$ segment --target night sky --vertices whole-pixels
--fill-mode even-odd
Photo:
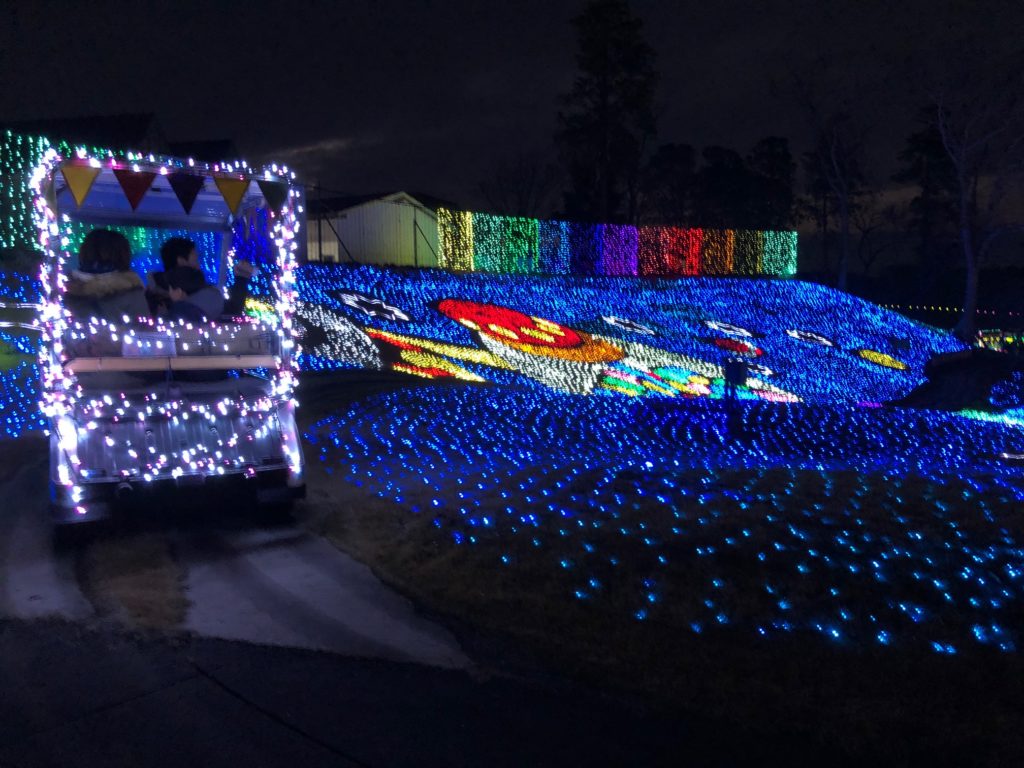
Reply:
[[[278,159],[293,166],[303,179],[347,194],[404,190],[428,193],[473,207],[481,203],[477,188],[501,160],[524,152],[554,160],[552,140],[560,93],[567,91],[575,74],[572,17],[582,8],[582,0],[528,0],[500,5],[477,0],[337,2],[217,2],[53,3],[7,1],[0,12],[0,121],[132,112],[155,112],[167,138],[174,141],[232,138],[250,160]],[[909,128],[917,102],[911,63],[932,58],[950,36],[965,35],[1002,49],[1023,44],[1024,2],[823,1],[680,3],[634,0],[633,8],[645,21],[645,37],[658,54],[660,116],[658,142],[728,145],[745,152],[758,138],[771,134],[789,136],[797,152],[806,146],[808,131],[790,96],[791,71],[821,82],[844,82],[868,128],[876,173],[884,177]]]

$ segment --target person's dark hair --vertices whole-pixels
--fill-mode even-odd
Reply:
[[[127,238],[119,232],[106,229],[94,229],[87,234],[83,241],[79,250],[79,269],[84,272],[91,273],[102,273],[118,271],[127,271],[131,269],[131,247]]]
[[[163,243],[160,249],[160,255],[165,271],[169,272],[178,266],[178,259],[187,259],[191,251],[197,247],[192,240],[182,237],[172,237]]]

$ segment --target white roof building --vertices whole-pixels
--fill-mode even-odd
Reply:
[[[332,262],[421,267],[437,267],[438,237],[436,210],[406,192],[345,198],[316,199],[311,190],[307,195],[307,260],[311,262]]]

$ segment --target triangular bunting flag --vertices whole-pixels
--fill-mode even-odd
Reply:
[[[268,204],[268,207],[276,213],[280,211],[287,199],[288,195],[288,188],[286,184],[281,182],[275,182],[264,180],[257,180],[257,184]]]
[[[85,165],[65,165],[60,169],[78,207],[82,205],[101,169]]]
[[[124,169],[114,169],[114,173],[133,211],[137,209],[139,204],[151,186],[156,175],[154,172],[136,171]]]
[[[204,185],[204,178],[201,176],[178,172],[169,175],[167,180],[187,215],[190,213],[197,197]]]
[[[237,215],[240,204],[250,185],[250,180],[226,177],[215,177],[214,180],[216,185],[229,209],[233,215]]]

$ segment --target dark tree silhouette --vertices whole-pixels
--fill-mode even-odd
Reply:
[[[728,229],[783,229],[789,226],[792,219],[794,204],[794,176],[795,168],[786,140],[778,137],[767,137],[757,142],[745,158],[733,149],[717,146],[706,147],[702,153],[702,166],[696,171],[693,198],[694,221],[697,225]]]
[[[658,78],[655,68],[655,53],[642,37],[642,23],[625,0],[590,0],[573,22],[577,35],[578,49],[576,59],[579,72],[569,93],[564,96],[556,139],[569,181],[565,199],[566,212],[570,217],[601,221],[636,221],[638,217],[641,173],[645,153],[655,133],[654,97]]]
[[[919,120],[923,128],[910,134],[898,158],[901,166],[891,179],[898,183],[911,184],[919,190],[908,206],[908,223],[916,238],[917,263],[924,294],[938,272],[936,267],[956,235],[956,176],[934,120],[935,108],[929,105],[921,110]]]
[[[551,203],[558,184],[558,173],[556,168],[539,153],[519,153],[498,161],[487,179],[479,184],[479,192],[494,213],[545,218],[551,213]]]
[[[830,272],[832,268],[830,257],[831,227],[836,207],[834,197],[822,166],[822,160],[817,153],[807,152],[802,156],[801,167],[804,180],[805,195],[797,200],[797,216],[800,220],[813,221],[818,232],[819,258],[824,269]]]
[[[749,225],[759,229],[781,230],[790,227],[794,215],[795,193],[794,189],[795,167],[787,139],[779,137],[766,137],[755,144],[746,159],[751,185],[749,197],[750,212]]]
[[[696,154],[692,145],[671,143],[660,146],[648,161],[644,174],[643,194],[645,218],[661,224],[683,225],[693,221],[693,204],[696,164]]]
[[[719,146],[708,146],[702,152],[702,164],[696,175],[696,194],[694,203],[696,222],[699,226],[725,229],[746,227],[749,220],[751,184],[750,174],[742,156],[733,149]]]
[[[933,123],[951,164],[955,181],[956,226],[966,274],[963,312],[955,331],[966,342],[974,339],[980,270],[1000,238],[1010,232],[1021,231],[1023,222],[1005,204],[1008,190],[1013,184],[1020,188],[1024,167],[1024,53],[1017,51],[1009,56],[995,55],[967,44],[959,44],[942,58],[947,68],[935,85]]]

